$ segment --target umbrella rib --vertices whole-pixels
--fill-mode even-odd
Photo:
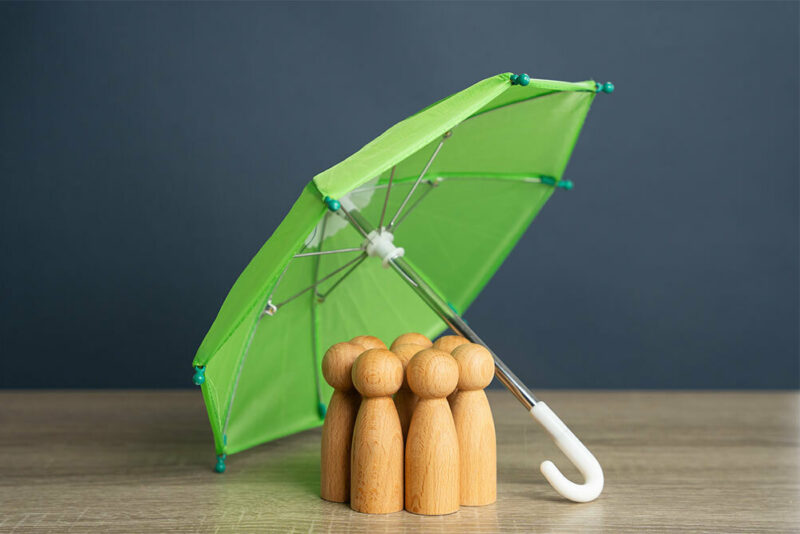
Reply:
[[[333,250],[312,252],[295,254],[294,257],[295,258],[326,255],[333,254],[349,252],[363,251],[363,247],[355,247],[351,248],[339,249]]]
[[[354,193],[358,193],[377,190],[387,188],[388,182],[383,184],[376,184],[365,186],[352,190],[350,194]],[[395,179],[398,183],[398,184],[403,183],[406,181],[411,182],[411,179],[407,180],[403,178]],[[423,179],[421,183],[425,183],[430,185],[433,182],[429,179]]]
[[[227,431],[231,417],[233,404],[239,384],[243,368],[256,332],[260,323],[261,316],[259,316],[251,330],[247,342],[245,350],[242,356],[231,393],[226,416],[223,426],[223,436],[227,435]]]
[[[372,242],[368,234],[362,226],[355,220],[347,209],[342,205],[339,210],[344,213],[346,217],[349,221],[357,230],[364,237],[371,242]]]
[[[420,203],[432,190],[436,186],[433,182],[429,182],[430,187],[423,192],[414,202],[404,214],[400,218],[395,225],[395,229],[399,227],[402,222],[409,216]]]
[[[311,331],[312,355],[314,366],[314,375],[315,383],[318,399],[318,405],[322,405],[323,401],[322,391],[319,374],[321,368],[318,361],[317,317],[317,304],[315,296],[312,294],[311,303]],[[314,288],[318,284],[319,272],[323,251],[327,220],[327,214],[323,216],[319,244],[319,254],[315,256],[314,276],[313,274]]]
[[[390,196],[391,189],[395,174],[396,166],[393,166],[391,172],[388,184],[384,203],[382,209],[380,220],[378,227],[378,231],[381,232],[383,231],[383,225],[385,217],[387,207]]]
[[[440,151],[446,139],[450,137],[450,132],[448,131],[442,138],[442,139],[438,145],[409,192],[406,196],[395,214],[389,224],[387,230],[391,231],[398,217],[403,210],[419,184],[427,172]]]
[[[316,293],[317,297],[322,300],[326,299],[328,295],[352,273],[367,257],[367,255],[361,255],[357,262],[346,272],[324,293]]]
[[[339,272],[345,269],[366,256],[366,252],[362,254],[339,267],[333,270],[332,272],[321,278],[311,285],[291,296],[275,306],[279,308],[293,300],[301,296],[308,291],[316,287],[321,283],[332,277]]]

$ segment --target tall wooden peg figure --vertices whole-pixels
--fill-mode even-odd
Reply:
[[[349,343],[337,343],[328,349],[322,360],[322,372],[325,379],[334,389],[326,414],[322,432],[321,457],[321,497],[326,500],[336,502],[347,502],[350,497],[350,453],[353,430],[361,399],[357,391],[353,389],[351,374],[353,363],[363,351],[363,347]]]
[[[496,501],[496,443],[495,428],[489,403],[484,390],[490,383],[494,375],[494,361],[489,351],[481,345],[469,343],[455,348],[452,354],[458,364],[459,371],[458,388],[450,404],[458,437],[460,456],[460,504],[466,506],[480,506],[490,504]]]
[[[394,348],[399,345],[408,344],[420,345],[424,348],[429,348],[433,345],[432,341],[422,334],[416,333],[406,333],[397,337],[391,345],[390,350],[394,351]]]
[[[458,365],[450,354],[436,349],[425,349],[416,354],[409,363],[407,369],[407,379],[411,390],[420,397],[411,421],[406,442],[405,475],[405,509],[411,512],[426,515],[442,515],[456,512],[459,508],[459,454],[457,434],[450,408],[445,398],[456,387],[458,379]]]
[[[376,514],[397,512],[403,509],[403,438],[399,417],[391,397],[401,386],[403,379],[403,364],[393,353],[385,349],[372,349],[364,352],[356,359],[352,369],[353,384],[363,397],[358,413],[353,433],[351,455],[351,508],[359,512]]]
[[[417,394],[411,391],[405,378],[405,370],[412,357],[426,348],[422,346],[414,344],[397,344],[396,342],[392,344],[392,352],[399,358],[403,365],[404,371],[404,378],[402,386],[394,396],[394,400],[400,420],[404,441],[407,436],[410,421],[418,400]]]

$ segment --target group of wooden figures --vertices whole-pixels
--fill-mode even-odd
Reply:
[[[321,497],[327,501],[349,502],[352,509],[364,513],[391,513],[405,509],[416,514],[438,515],[456,512],[460,506],[480,506],[496,502],[496,444],[495,429],[490,407],[484,391],[494,376],[494,360],[487,349],[460,336],[442,336],[433,343],[422,334],[408,333],[398,337],[388,349],[382,341],[372,336],[360,336],[329,348],[322,361],[323,377],[334,389],[323,426],[321,456]]]

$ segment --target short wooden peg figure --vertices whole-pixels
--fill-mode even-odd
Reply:
[[[432,341],[422,334],[416,333],[406,333],[397,337],[391,345],[390,350],[394,351],[394,348],[399,345],[408,344],[420,345],[424,348],[429,348],[433,345]]]
[[[461,336],[453,335],[448,335],[438,338],[433,344],[433,348],[449,353],[451,353],[457,347],[461,345],[469,343],[469,340]]]
[[[350,499],[350,452],[353,430],[361,399],[357,391],[353,389],[351,374],[353,363],[364,350],[361,346],[349,343],[337,343],[329,348],[322,359],[322,372],[326,382],[335,389],[330,401],[323,425],[321,447],[321,497],[327,501],[346,502]]]
[[[387,349],[386,345],[378,338],[373,336],[365,335],[357,336],[350,340],[350,342],[361,346],[366,350],[373,349]]]
[[[489,351],[481,345],[470,343],[454,348],[452,355],[458,364],[459,372],[458,389],[450,403],[458,437],[460,457],[460,504],[466,506],[481,506],[496,502],[496,443],[495,428],[489,403],[484,390],[490,383],[494,375],[494,361]]]
[[[400,359],[403,364],[404,372],[404,378],[402,386],[394,396],[395,405],[399,414],[404,439],[406,438],[410,421],[418,400],[417,395],[411,391],[405,378],[405,370],[411,358],[419,352],[425,349],[423,346],[414,344],[398,344],[395,342],[392,346],[392,352]]]
[[[436,349],[425,349],[416,354],[409,363],[407,369],[407,378],[410,389],[420,397],[411,421],[406,442],[405,473],[405,509],[411,512],[426,515],[442,515],[456,512],[459,508],[459,458],[458,439],[452,415],[446,397],[456,387],[458,379],[458,365],[450,354]]]
[[[371,349],[362,353],[356,360],[352,369],[353,386],[361,393],[362,398],[353,433],[351,455],[351,494],[350,505],[353,510],[364,513],[379,514],[396,512],[403,509],[403,438],[399,417],[391,396],[398,391],[403,381],[403,364],[393,353],[385,349]]]

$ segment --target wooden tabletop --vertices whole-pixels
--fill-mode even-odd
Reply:
[[[606,486],[598,501],[586,504],[569,503],[558,497],[538,472],[538,463],[550,457],[569,476],[576,477],[575,471],[507,391],[489,392],[498,432],[498,502],[487,507],[465,508],[450,516],[424,517],[401,512],[384,516],[363,515],[318,498],[320,429],[291,436],[230,457],[225,475],[212,473],[214,458],[211,434],[199,391],[4,392],[0,393],[0,532],[336,532],[536,532],[659,531],[787,532],[800,530],[800,395],[796,392],[595,392],[553,391],[540,394],[596,455],[605,470]]]

